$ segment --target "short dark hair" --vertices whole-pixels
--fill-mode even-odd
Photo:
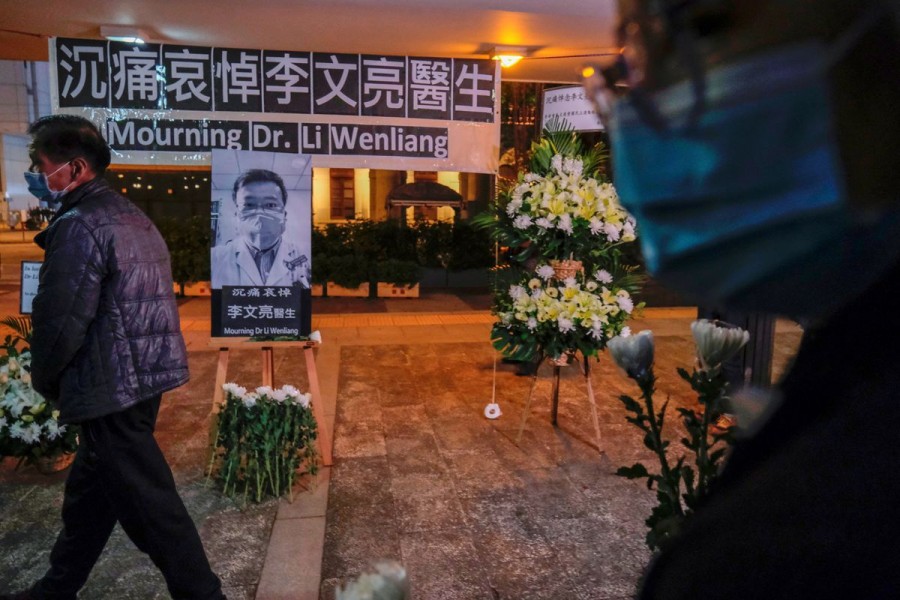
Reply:
[[[58,114],[41,117],[30,125],[27,132],[32,138],[29,148],[29,155],[33,163],[38,162],[38,154],[43,155],[57,163],[66,162],[80,157],[85,159],[96,175],[103,175],[111,160],[110,148],[95,125],[86,118],[74,115]]]
[[[275,183],[281,191],[282,197],[282,203],[286,208],[287,196],[287,191],[283,179],[276,173],[272,171],[263,169],[250,169],[241,174],[235,181],[233,188],[233,199],[236,204],[236,199],[237,193],[240,188],[253,183],[268,182]]]

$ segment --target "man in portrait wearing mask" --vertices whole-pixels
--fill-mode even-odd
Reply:
[[[288,215],[286,208],[287,192],[282,178],[271,170],[251,169],[240,175],[234,183],[232,197],[235,206],[238,229],[238,237],[212,249],[212,289],[219,289],[223,286],[287,286],[298,285],[304,288],[310,288],[310,264],[308,258],[296,244],[283,239]]]
[[[223,600],[220,581],[211,569],[195,524],[178,494],[173,475],[153,435],[162,394],[189,381],[188,358],[175,301],[168,248],[155,226],[140,209],[109,187],[102,177],[112,158],[107,144],[93,123],[75,115],[53,115],[39,119],[29,126],[31,170],[61,205],[48,227],[34,238],[45,253],[33,306],[30,370],[34,389],[58,410],[60,423],[80,425],[79,448],[66,481],[62,510],[62,529],[49,555],[50,569],[28,590],[0,598],[75,600],[118,522],[139,550],[146,553],[163,574],[172,598]],[[108,594],[121,598],[115,589]]]
[[[585,83],[601,109],[607,107],[616,188],[624,205],[637,220],[648,268],[655,277],[703,302],[740,311],[761,311],[790,317],[803,323],[806,332],[792,367],[765,404],[747,412],[736,402],[740,437],[712,493],[653,560],[642,584],[641,599],[900,598],[897,541],[900,537],[900,479],[896,475],[900,421],[900,317],[896,300],[900,271],[900,47],[900,7],[896,1],[704,0],[619,0],[623,54],[615,66]],[[607,90],[624,88],[627,92],[611,99]]]

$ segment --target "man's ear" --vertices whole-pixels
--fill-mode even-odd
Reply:
[[[91,166],[84,157],[76,157],[70,162],[73,170],[73,179],[80,185],[94,179],[95,174]]]

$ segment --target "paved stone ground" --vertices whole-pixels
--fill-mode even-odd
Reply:
[[[336,583],[358,576],[380,558],[398,558],[408,567],[415,598],[424,600],[630,598],[649,555],[643,544],[645,518],[654,499],[642,484],[614,477],[615,468],[649,458],[635,429],[626,423],[617,395],[637,391],[604,357],[592,374],[603,435],[603,455],[597,453],[583,381],[574,366],[563,369],[559,429],[549,425],[550,368],[544,366],[521,446],[514,443],[530,379],[515,376],[512,365],[498,366],[497,398],[505,414],[498,421],[486,421],[481,412],[491,396],[493,354],[486,340],[487,324],[455,325],[468,322],[464,312],[434,321],[431,315],[389,322],[398,305],[385,303],[382,318],[346,319],[318,308],[333,329],[322,328],[337,386],[335,461],[330,473],[321,591],[328,600]],[[208,346],[208,305],[196,301],[182,307],[192,371],[192,383],[166,396],[159,420],[158,436],[215,568],[232,600],[256,597],[279,506],[275,501],[242,510],[203,483],[216,355]],[[0,592],[23,588],[43,573],[49,548],[58,529],[64,475],[44,476],[28,470],[15,472],[9,459],[0,466]],[[166,598],[165,585],[149,560],[118,530],[80,597],[91,600]],[[671,395],[673,407],[691,402],[687,385],[675,375],[674,365],[690,366],[694,356],[685,318],[634,324],[635,331],[651,326],[656,334],[659,393]],[[290,382],[305,390],[306,373],[298,350],[276,352],[276,384]],[[259,352],[232,352],[228,379],[244,382],[259,381]],[[790,329],[776,334],[776,377],[800,341],[798,330]]]
[[[277,501],[272,501],[242,509],[205,483],[204,471],[211,407],[211,384],[214,379],[215,353],[208,351],[190,352],[191,383],[165,396],[158,420],[157,437],[172,468],[183,499],[199,529],[213,568],[221,576],[229,600],[254,599],[269,541],[269,536],[277,509]],[[0,469],[0,592],[24,589],[45,572],[50,549],[61,525],[60,514],[65,473],[46,476],[27,466],[16,472],[13,459],[4,459]],[[134,546],[118,526],[80,597],[88,599],[148,599],[169,597],[163,579],[150,560]],[[233,360],[236,379],[258,380],[258,353],[241,352]]]
[[[500,365],[496,396],[505,414],[497,421],[486,421],[481,412],[490,399],[493,353],[484,343],[445,343],[432,339],[412,345],[343,346],[335,428],[335,462],[331,473],[321,591],[323,598],[332,598],[335,586],[358,575],[380,559],[397,559],[408,568],[414,599],[621,599],[633,597],[639,577],[650,556],[643,541],[646,530],[643,522],[655,501],[645,485],[614,476],[616,468],[639,461],[654,465],[638,431],[627,422],[618,395],[637,393],[636,386],[617,371],[605,355],[592,373],[602,433],[602,455],[597,450],[584,381],[576,366],[563,368],[558,429],[550,424],[551,366],[543,366],[521,445],[515,441],[531,378],[514,376],[512,367]],[[691,367],[694,349],[687,332],[677,335],[656,335],[659,398],[671,397],[670,423],[676,422],[674,408],[694,403],[689,386],[676,375],[675,365]],[[799,340],[798,332],[777,334],[776,372],[780,372]],[[676,426],[669,425],[668,436],[681,438]]]

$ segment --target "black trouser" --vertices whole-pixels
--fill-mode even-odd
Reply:
[[[153,435],[160,400],[158,396],[119,412],[82,423],[80,446],[66,483],[62,512],[63,526],[50,556],[50,569],[32,590],[38,598],[74,600],[79,589],[83,586],[117,521],[139,549],[148,555],[165,577],[169,592],[176,599],[219,599],[223,597],[219,580],[210,567],[197,530],[177,492],[171,471]]]

